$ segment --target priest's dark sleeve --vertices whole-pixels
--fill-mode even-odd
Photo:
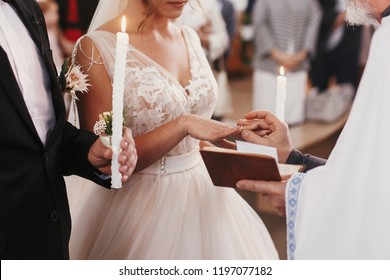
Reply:
[[[321,166],[326,164],[326,159],[324,159],[307,154],[302,154],[299,150],[293,149],[293,150],[290,154],[286,162],[288,164],[300,164],[305,166],[303,172],[307,173],[306,172],[316,167]]]

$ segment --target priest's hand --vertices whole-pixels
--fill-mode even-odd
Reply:
[[[246,141],[253,143],[277,148],[279,163],[285,163],[293,148],[287,124],[281,121],[273,114],[267,111],[254,111],[246,114],[244,119],[238,120],[237,125],[242,128],[241,137]]]
[[[242,180],[237,183],[237,189],[251,191],[263,194],[263,196],[268,198],[271,206],[275,208],[279,216],[285,217],[286,215],[285,197],[285,193],[287,182],[291,175],[283,177],[281,182],[274,181],[264,181],[246,180]]]
[[[135,168],[138,158],[132,133],[129,128],[123,128],[123,134],[120,146],[122,150],[119,155],[118,160],[120,165],[119,170],[122,175],[122,182],[126,182],[133,172]],[[109,147],[104,146],[100,139],[97,139],[91,147],[88,155],[88,159],[92,165],[96,168],[101,172],[105,174],[111,174],[111,167],[112,151]]]

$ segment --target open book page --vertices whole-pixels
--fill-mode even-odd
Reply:
[[[250,143],[248,142],[236,140],[236,143],[237,151],[244,153],[258,154],[263,155],[267,155],[272,157],[275,158],[275,161],[278,162],[277,148],[262,145]]]
[[[299,172],[303,170],[303,166],[301,165],[282,164],[281,164],[278,164],[278,168],[281,176],[288,175],[290,175],[296,172]]]
[[[278,161],[277,148],[257,144],[236,140],[236,143],[237,151],[244,153],[248,153],[266,155],[270,156],[274,158],[277,163]],[[301,170],[302,170],[302,166],[298,165],[282,164],[278,164],[278,168],[281,176],[286,175],[292,174]]]

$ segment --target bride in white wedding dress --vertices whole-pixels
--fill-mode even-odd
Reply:
[[[203,141],[213,142],[240,132],[239,128],[210,120],[218,92],[217,85],[196,34],[193,30],[175,23],[187,1],[181,0],[101,0],[89,33],[78,42],[75,60],[89,76],[91,87],[87,94],[81,95],[78,103],[81,128],[92,129],[99,113],[111,110],[111,98],[116,38],[115,33],[119,31],[121,15],[126,15],[130,44],[127,56],[126,78],[124,104],[136,117],[126,122],[133,132],[138,154],[138,163],[135,172],[121,190],[108,190],[97,187],[90,187],[78,197],[74,194],[70,196],[73,219],[73,228],[70,251],[72,259],[277,259],[278,255],[269,233],[259,217],[234,189],[214,187],[199,153],[199,145],[210,145]],[[78,202],[72,201],[76,196]]]

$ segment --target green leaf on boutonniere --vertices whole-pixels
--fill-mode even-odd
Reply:
[[[61,67],[61,71],[59,77],[59,82],[61,89],[62,92],[65,92],[66,90],[66,76],[64,76],[68,73],[69,67],[69,58],[66,58],[64,61],[64,62]]]

